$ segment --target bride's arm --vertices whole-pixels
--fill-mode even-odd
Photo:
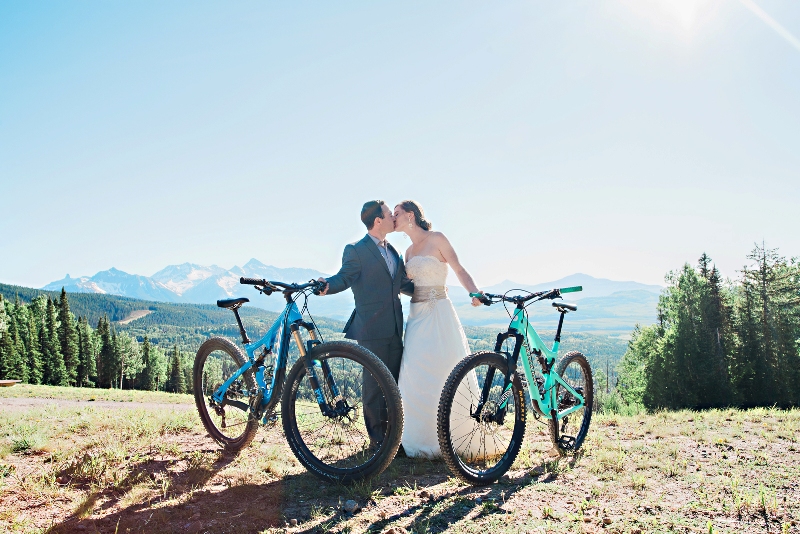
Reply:
[[[472,277],[461,264],[454,249],[444,234],[438,233],[438,241],[437,245],[442,256],[453,270],[462,286],[470,293],[476,293],[480,292]],[[473,298],[473,302],[478,300]]]

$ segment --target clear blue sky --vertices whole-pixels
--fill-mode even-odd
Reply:
[[[480,286],[508,279],[532,284],[576,273],[661,284],[665,272],[708,252],[727,276],[735,276],[754,242],[763,240],[788,256],[800,256],[800,2],[769,0],[589,0],[565,2],[167,2],[2,2],[0,12],[0,281],[38,287],[65,275],[89,275],[111,267],[146,276],[169,264],[191,262],[229,267],[255,257],[267,264],[337,270],[343,245],[364,235],[357,213],[365,199],[419,200],[437,229],[446,232]]]

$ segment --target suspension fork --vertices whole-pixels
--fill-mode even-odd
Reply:
[[[524,337],[516,329],[511,328],[507,332],[498,334],[495,348],[495,352],[503,354],[506,356],[508,364],[508,370],[504,378],[503,388],[503,392],[499,400],[498,412],[494,415],[496,424],[502,424],[505,413],[505,408],[510,398],[513,394],[512,389],[512,383]],[[491,367],[487,370],[487,375],[482,390],[480,402],[473,413],[473,417],[478,417],[488,399],[495,373],[495,368]],[[510,337],[515,338],[515,343],[513,351],[510,355],[506,352],[501,352],[502,345]]]
[[[515,341],[513,352],[510,358],[508,358],[508,370],[504,379],[503,392],[499,400],[498,411],[495,418],[497,424],[502,425],[506,412],[506,407],[513,394],[512,383],[515,375],[521,349],[523,344],[524,336],[516,331],[516,329],[510,329],[506,338],[510,337],[514,337]],[[497,349],[505,339],[501,340],[499,335],[498,337]]]
[[[330,404],[326,401],[316,370],[320,370],[334,398],[339,397],[339,392],[332,375],[332,373],[327,361],[318,361],[308,357],[308,354],[315,345],[320,344],[313,325],[303,321],[295,321],[290,326],[290,330],[304,364],[309,381],[320,408],[321,413],[325,416],[331,416],[335,414]],[[299,331],[300,327],[304,328],[308,331],[310,339],[305,345]]]

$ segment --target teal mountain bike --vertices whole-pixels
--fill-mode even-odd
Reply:
[[[488,305],[499,302],[514,305],[513,313],[507,308],[511,321],[508,331],[498,334],[495,350],[479,352],[466,357],[451,372],[442,391],[438,411],[438,439],[445,463],[453,473],[471,484],[489,484],[499,479],[511,466],[519,453],[525,433],[526,419],[525,388],[529,392],[534,416],[547,420],[553,446],[562,454],[574,452],[580,448],[589,430],[593,403],[593,380],[589,362],[581,352],[569,352],[556,363],[564,317],[568,312],[577,310],[577,306],[560,301],[551,303],[561,313],[552,348],[547,347],[528,321],[526,307],[534,302],[549,299],[558,299],[563,294],[583,290],[578,286],[520,295],[470,294]],[[539,371],[534,373],[533,360],[539,363]],[[509,347],[513,343],[513,350],[502,351],[503,346]]]
[[[353,343],[342,341],[324,342],[313,320],[307,323],[297,305],[298,299],[303,298],[303,312],[307,312],[308,295],[322,291],[325,284],[315,281],[304,284],[294,284],[241,277],[240,283],[252,285],[265,295],[281,291],[286,301],[285,308],[265,335],[257,341],[250,341],[237,310],[250,299],[238,298],[219,300],[217,306],[233,310],[240,332],[244,353],[229,338],[213,337],[202,343],[195,358],[193,374],[194,396],[201,420],[211,437],[229,451],[240,451],[254,439],[260,423],[268,424],[277,422],[276,407],[280,399],[280,413],[284,434],[292,451],[304,467],[321,478],[329,481],[348,483],[377,475],[387,467],[397,452],[402,434],[403,416],[399,390],[388,368],[370,351]],[[369,432],[366,427],[363,410],[366,389],[371,403],[382,401],[383,408],[371,411]],[[291,337],[300,355],[286,376]]]

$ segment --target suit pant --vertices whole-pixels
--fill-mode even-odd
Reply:
[[[387,430],[387,421],[388,417],[386,408],[385,395],[369,372],[363,375],[363,387],[362,391],[364,420],[371,442],[379,442],[383,440]],[[403,351],[403,345],[400,336],[396,335],[389,338],[385,338],[366,340],[358,340],[359,344],[372,352],[387,366],[395,381],[398,380]]]

